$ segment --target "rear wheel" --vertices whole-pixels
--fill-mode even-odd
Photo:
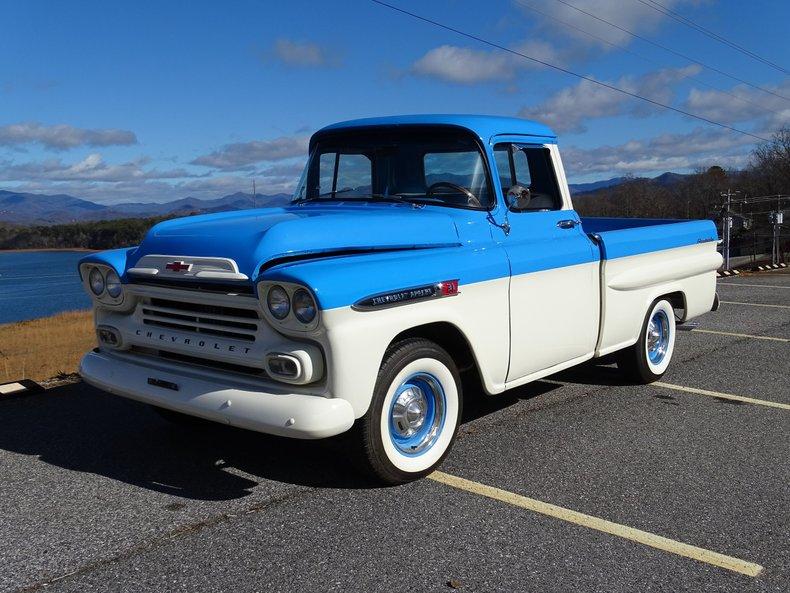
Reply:
[[[462,406],[461,382],[455,363],[446,351],[428,340],[415,338],[405,340],[392,346],[384,357],[368,412],[358,422],[356,434],[364,468],[377,479],[388,484],[400,484],[425,476],[438,466],[450,450],[457,432]]]
[[[658,380],[665,372],[671,360],[674,349],[676,330],[674,311],[671,304],[667,300],[657,299],[651,306],[645,318],[639,338],[634,345],[619,352],[617,360],[619,369],[631,380],[645,384]]]

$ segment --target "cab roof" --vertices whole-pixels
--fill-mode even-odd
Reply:
[[[391,116],[359,119],[344,121],[327,126],[319,130],[314,137],[325,132],[367,127],[374,127],[416,125],[442,125],[453,126],[467,129],[486,142],[492,137],[498,135],[522,135],[539,137],[545,142],[556,143],[556,135],[551,129],[540,123],[529,120],[511,117],[465,114],[423,114],[414,115]]]

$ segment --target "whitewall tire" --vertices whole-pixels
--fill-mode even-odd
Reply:
[[[639,383],[649,383],[660,379],[667,369],[671,361],[674,350],[676,334],[676,327],[674,310],[671,304],[665,299],[657,299],[651,305],[644,320],[642,329],[638,340],[634,345],[618,353],[618,366],[629,379]]]
[[[455,439],[462,410],[461,381],[455,364],[449,354],[437,345],[425,339],[413,338],[394,344],[384,357],[369,410],[359,422],[357,429],[364,467],[379,480],[389,484],[399,484],[417,479],[431,472],[447,455]]]

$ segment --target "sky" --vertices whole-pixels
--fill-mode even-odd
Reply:
[[[534,118],[555,129],[570,182],[583,182],[624,175],[653,176],[665,171],[688,172],[716,164],[728,168],[745,167],[756,144],[790,122],[790,45],[785,41],[790,2],[775,0],[469,0],[388,0],[392,4],[511,50],[753,135],[740,134],[639,100],[365,0],[327,2],[207,1],[65,2],[0,2],[4,25],[0,43],[0,189],[73,195],[101,203],[167,201],[184,197],[214,198],[238,191],[251,192],[253,178],[259,193],[292,192],[305,160],[309,135],[326,124],[359,117],[417,113],[479,113]],[[744,53],[687,25],[688,21],[753,54]]]

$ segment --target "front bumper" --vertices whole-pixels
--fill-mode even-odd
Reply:
[[[110,393],[191,415],[259,432],[295,438],[314,439],[329,437],[347,431],[354,424],[354,414],[351,404],[344,399],[293,393],[276,389],[258,390],[252,385],[170,369],[165,365],[151,365],[103,351],[92,351],[85,355],[80,364],[79,373],[87,383]],[[177,390],[150,384],[149,379],[160,385],[169,384],[177,386]]]

